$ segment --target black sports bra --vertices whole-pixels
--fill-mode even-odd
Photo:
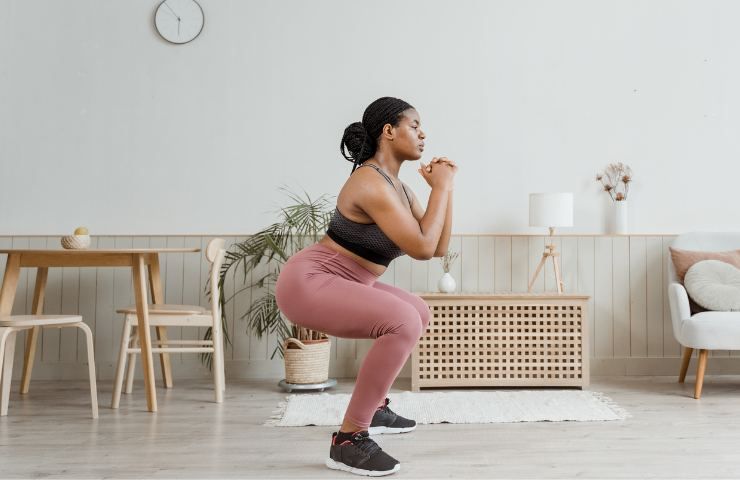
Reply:
[[[336,207],[326,233],[330,238],[343,247],[365,259],[377,264],[388,266],[392,260],[404,254],[402,250],[384,234],[376,223],[365,224],[352,221],[343,215]],[[375,165],[367,163],[357,167],[371,166],[382,175],[395,188],[394,184],[388,175]],[[402,183],[403,189],[410,206],[411,200]]]

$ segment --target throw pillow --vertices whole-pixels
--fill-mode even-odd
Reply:
[[[717,260],[725,262],[740,268],[740,250],[720,252],[682,250],[669,247],[673,264],[679,281],[683,283],[685,275],[689,268],[694,264],[700,261],[707,260]]]
[[[740,311],[740,269],[723,261],[713,260],[704,260],[696,263],[688,269],[684,280],[684,284],[689,295],[696,303],[709,310],[716,311]]]

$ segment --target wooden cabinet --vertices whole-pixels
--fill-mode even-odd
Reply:
[[[432,314],[427,332],[419,341],[412,354],[412,391],[427,387],[538,386],[557,386],[584,387],[589,382],[586,304],[589,296],[561,294],[467,294],[417,293],[428,303]]]

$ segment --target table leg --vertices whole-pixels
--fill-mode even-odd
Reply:
[[[18,280],[20,269],[20,262],[21,258],[20,254],[9,254],[6,265],[5,273],[3,279],[2,287],[0,287],[0,316],[11,315],[15,296],[17,288]]]
[[[149,266],[149,281],[151,292],[152,304],[164,304],[164,297],[162,288],[158,255],[155,254],[151,256]],[[173,388],[170,358],[169,353],[160,353],[160,360],[163,380],[166,388]],[[167,332],[166,327],[156,327],[156,333],[161,347],[167,346]]]
[[[157,412],[156,390],[154,378],[153,362],[151,348],[151,336],[149,327],[148,310],[146,291],[146,266],[143,254],[135,254],[133,257],[133,277],[134,291],[138,322],[138,330],[140,341],[142,368],[143,370],[148,410],[151,412]]]
[[[26,333],[27,335],[20,392],[22,394],[27,394],[29,389],[31,374],[35,358],[36,347],[40,330],[40,327],[34,327]],[[45,291],[48,275],[48,267],[38,267],[33,300],[32,311],[32,315],[41,315],[43,311],[43,307]]]

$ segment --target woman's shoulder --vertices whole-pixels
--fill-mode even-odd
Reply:
[[[349,219],[360,223],[366,223],[373,220],[364,212],[363,203],[382,187],[373,176],[369,175],[368,169],[364,168],[363,169],[355,170],[345,182],[340,191],[337,197],[337,206],[344,216]]]
[[[360,168],[358,167],[350,176],[345,183],[343,189],[348,188],[362,192],[371,189],[376,192],[379,189],[392,186],[385,178],[371,167]]]
[[[365,199],[370,198],[379,193],[384,192],[385,187],[375,178],[359,172],[356,172],[345,182],[340,191],[339,196],[345,199],[350,199],[353,204],[359,205]]]

